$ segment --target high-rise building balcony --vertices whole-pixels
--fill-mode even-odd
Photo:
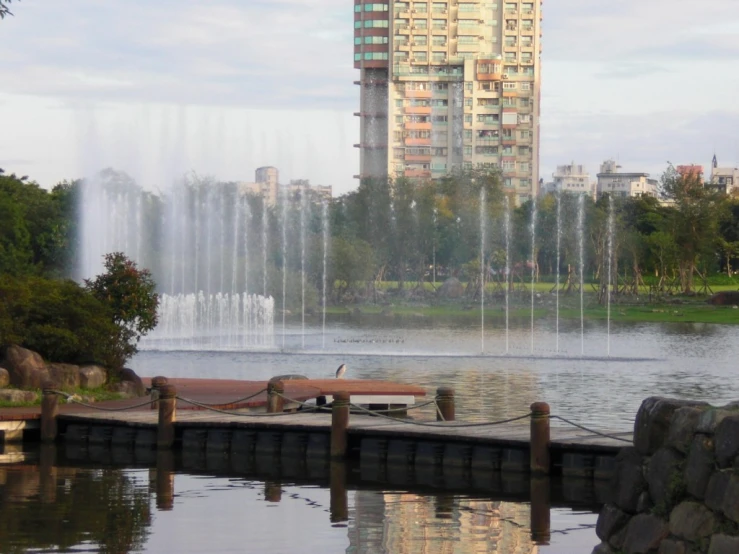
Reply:
[[[413,90],[405,89],[405,98],[432,98],[432,90],[429,89],[425,90]]]
[[[430,138],[406,137],[404,142],[406,146],[430,146],[432,142]]]
[[[410,178],[431,178],[431,171],[424,169],[406,169],[403,176]]]
[[[432,126],[431,122],[407,122],[404,127],[408,130],[431,130]]]
[[[431,106],[408,106],[403,110],[407,114],[418,114],[427,115],[431,114],[432,109]]]
[[[406,163],[424,163],[431,162],[431,154],[425,155],[417,155],[406,154],[405,159]]]

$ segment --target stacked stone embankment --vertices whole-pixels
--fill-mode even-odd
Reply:
[[[614,501],[604,506],[599,516],[596,531],[602,543],[594,549],[593,554],[739,554],[739,402],[716,408],[705,403],[653,397],[643,401],[636,418],[633,447],[624,448],[617,457],[617,468],[614,480]]]

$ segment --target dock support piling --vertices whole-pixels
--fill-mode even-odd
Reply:
[[[551,492],[550,479],[547,477],[532,477],[530,484],[531,512],[530,516],[531,520],[531,535],[532,541],[539,545],[549,545],[551,538]]]
[[[437,416],[437,421],[455,421],[455,399],[454,401],[455,392],[453,388],[449,387],[439,387],[437,390],[436,402],[438,407]]]
[[[350,398],[350,394],[346,392],[338,392],[333,395],[332,412],[331,442],[330,453],[332,458],[345,458],[347,454],[347,450],[348,436],[347,431],[349,422]]]
[[[530,469],[533,474],[545,475],[549,475],[551,466],[550,457],[550,408],[549,404],[542,402],[536,402],[531,405],[530,438]]]
[[[58,428],[57,423],[58,405],[59,397],[54,391],[55,383],[48,381],[43,384],[43,393],[41,409],[41,442],[52,442],[56,441]]]
[[[157,452],[156,469],[156,481],[155,485],[157,509],[161,511],[170,511],[173,509],[174,489],[174,453],[170,450],[160,450]]]
[[[151,409],[154,410],[158,409],[159,390],[162,385],[168,384],[168,378],[161,376],[157,376],[152,378],[151,383],[151,401],[152,399]]]
[[[331,523],[338,523],[348,521],[348,497],[346,484],[347,476],[347,470],[345,462],[340,460],[334,460],[330,462],[330,519]]]
[[[175,437],[175,430],[174,423],[176,419],[176,387],[171,384],[164,384],[159,389],[159,412],[157,436],[157,444],[158,448],[163,449],[171,448],[173,446]]]
[[[267,413],[280,413],[284,411],[284,399],[282,395],[284,395],[284,382],[280,380],[270,380],[267,385]]]

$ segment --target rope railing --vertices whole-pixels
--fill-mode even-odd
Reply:
[[[176,396],[177,399],[192,405],[211,411],[224,414],[245,417],[274,417],[279,416],[294,415],[294,413],[288,412],[264,413],[256,413],[249,411],[243,412],[239,412],[217,408],[211,405],[201,403],[194,400],[179,396]]]
[[[403,423],[412,425],[445,428],[477,427],[499,425],[513,422],[525,419],[530,417],[531,413],[508,419],[490,422],[458,423],[453,423],[444,421],[434,422],[422,422],[413,420],[394,418],[365,408],[356,404],[350,403],[350,406],[361,412],[367,413],[379,417],[391,420],[398,423]]]
[[[612,434],[603,433],[576,423],[557,415],[551,415],[550,418],[559,420],[570,425],[585,431],[593,434],[614,440],[628,443],[632,443],[632,439],[625,439],[621,437],[616,436]],[[623,433],[629,433],[628,431]]]
[[[264,388],[249,396],[226,402],[212,403],[213,404],[203,403],[198,403],[193,405],[205,408],[205,407],[218,408],[222,406],[230,405],[234,405],[242,403],[252,399],[258,396],[263,393],[268,391],[268,388]],[[186,401],[184,398],[180,398],[184,401]],[[188,401],[188,403],[194,403]]]
[[[76,395],[57,390],[50,390],[46,389],[44,392],[58,395],[66,398],[68,403],[74,403],[86,407],[102,411],[114,412],[131,410],[150,405],[156,401],[151,399],[141,403],[129,406],[119,407],[106,407],[84,402],[75,398]]]

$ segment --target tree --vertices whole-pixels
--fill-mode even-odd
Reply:
[[[668,228],[678,248],[678,259],[681,287],[684,293],[693,293],[693,277],[700,263],[706,263],[716,250],[719,226],[724,216],[726,205],[721,195],[704,187],[701,174],[691,173],[680,174],[670,163],[662,178],[663,195],[674,201],[674,210],[669,218]]]
[[[0,0],[0,19],[4,19],[6,15],[13,15],[8,6],[13,1],[11,0]]]
[[[130,260],[121,251],[105,255],[105,272],[92,280],[85,280],[86,289],[96,298],[110,308],[113,323],[118,327],[119,333],[114,347],[118,354],[114,369],[121,369],[124,363],[138,351],[137,344],[141,338],[156,327],[158,320],[157,311],[159,299],[155,291],[156,286],[148,269],[138,269],[136,263]]]

